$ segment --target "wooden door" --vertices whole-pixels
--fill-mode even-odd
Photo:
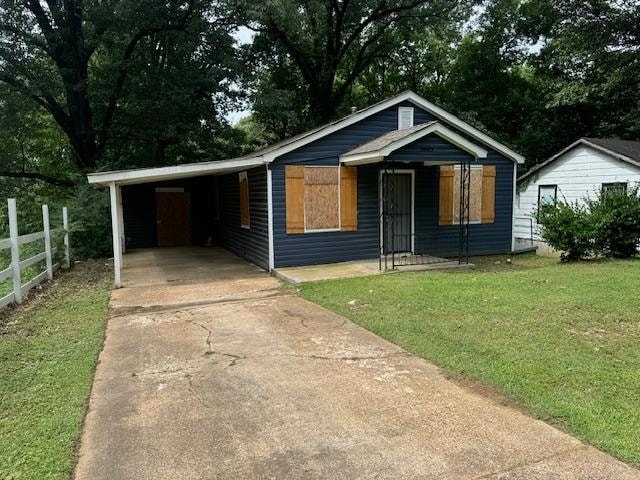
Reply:
[[[164,247],[183,246],[191,244],[191,209],[190,194],[187,192],[171,191],[156,191],[156,213],[157,235],[157,243],[159,247]]]

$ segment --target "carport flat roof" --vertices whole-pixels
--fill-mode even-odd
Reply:
[[[88,183],[107,187],[111,184],[126,185],[146,183],[208,175],[216,175],[240,171],[269,163],[261,156],[185,164],[173,166],[124,170],[93,173],[88,175]]]

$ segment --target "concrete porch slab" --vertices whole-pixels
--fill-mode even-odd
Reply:
[[[352,278],[365,276],[378,275],[384,273],[394,273],[406,271],[422,271],[438,269],[455,268],[464,268],[473,267],[473,264],[460,264],[456,261],[437,261],[437,257],[432,257],[434,262],[430,263],[411,265],[397,265],[395,270],[381,271],[379,261],[376,259],[325,264],[308,266],[280,268],[273,270],[273,274],[279,279],[283,281],[294,285],[308,282],[337,279]]]

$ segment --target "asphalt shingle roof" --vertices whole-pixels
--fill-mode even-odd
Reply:
[[[432,121],[416,125],[410,128],[399,130],[395,130],[382,135],[347,152],[342,155],[346,156],[377,151],[390,145],[391,144],[403,139],[410,135],[437,123],[436,121]]]
[[[606,149],[640,162],[640,141],[635,141],[612,139],[589,138],[585,138],[585,140],[596,145],[598,145]]]

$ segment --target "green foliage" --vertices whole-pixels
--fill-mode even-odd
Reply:
[[[636,255],[640,241],[640,203],[639,186],[637,185],[626,190],[616,188],[605,192],[600,192],[596,200],[589,201],[590,217],[590,222],[592,226],[595,245],[595,249],[603,255],[622,258],[627,258]]]
[[[82,259],[100,257],[110,257],[112,253],[112,239],[110,218],[110,203],[108,191],[89,185],[81,185],[75,189],[74,194],[69,200],[70,230],[70,249],[74,259]]]
[[[562,200],[556,203],[542,206],[537,213],[538,223],[541,227],[541,235],[545,242],[555,249],[561,252],[561,260],[566,261],[574,261],[592,256],[594,252],[593,229],[589,212],[585,206],[578,203],[569,203]]]
[[[230,1],[231,10],[249,27],[258,32],[252,48],[254,58],[263,60],[258,64],[257,95],[272,96],[277,100],[278,109],[285,106],[287,101],[293,100],[298,112],[303,113],[303,119],[294,118],[300,124],[309,123],[314,126],[330,121],[341,111],[344,102],[363,73],[379,59],[391,54],[403,44],[403,31],[412,20],[426,30],[430,23],[440,23],[442,18],[452,19],[456,17],[461,7],[470,3],[447,0],[427,1],[401,0],[391,3],[381,0],[366,0],[355,2],[334,2],[319,0],[302,3],[290,0],[278,2],[255,2],[244,0]],[[268,106],[259,106],[259,110],[268,113]]]
[[[587,199],[583,202],[573,202],[559,201],[554,205],[544,205],[538,212],[538,222],[541,226],[541,236],[551,247],[562,252],[561,257],[565,262],[596,256],[627,258],[635,256],[640,244],[640,202],[639,187],[635,186],[627,190],[619,189],[598,192],[596,199]]]

